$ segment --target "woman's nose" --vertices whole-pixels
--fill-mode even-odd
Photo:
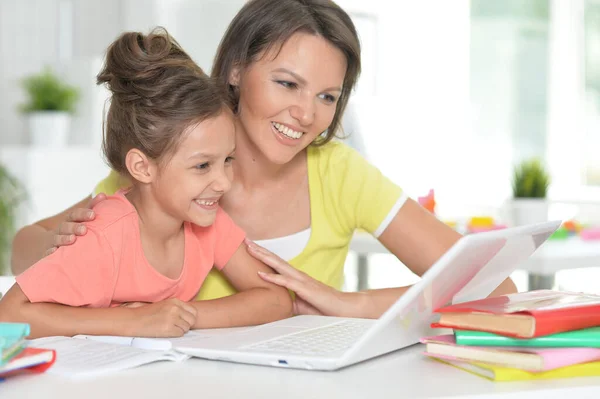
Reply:
[[[307,96],[299,99],[290,109],[290,115],[299,122],[300,125],[304,126],[308,126],[312,124],[315,118],[316,107],[315,106],[314,99]]]

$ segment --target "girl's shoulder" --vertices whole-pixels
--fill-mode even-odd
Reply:
[[[105,230],[116,223],[124,221],[128,217],[137,217],[135,209],[131,203],[125,198],[122,191],[120,191],[112,195],[108,195],[106,199],[96,204],[93,208],[96,215],[95,219],[86,223],[86,226],[98,230]]]

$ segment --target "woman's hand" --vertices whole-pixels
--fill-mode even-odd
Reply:
[[[324,284],[304,273],[294,268],[281,258],[251,241],[246,240],[249,253],[256,258],[275,270],[279,274],[259,272],[260,277],[267,281],[287,288],[295,292],[296,296],[294,303],[293,310],[296,315],[302,314],[340,316],[347,316],[353,313],[355,306],[344,293]]]
[[[67,219],[63,222],[55,229],[50,232],[52,238],[51,239],[50,247],[46,250],[45,255],[46,256],[56,251],[61,246],[74,244],[78,236],[83,236],[88,232],[84,222],[90,221],[95,218],[95,214],[92,208],[97,204],[107,198],[102,192],[90,200],[85,208],[78,208],[74,209],[67,215]]]

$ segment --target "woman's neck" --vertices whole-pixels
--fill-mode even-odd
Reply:
[[[295,169],[305,150],[301,152],[291,161],[285,164],[276,164],[267,159],[260,151],[250,140],[246,132],[238,119],[236,122],[236,161],[234,164],[234,180],[238,183],[245,187],[251,187],[262,186],[267,182],[276,182],[282,180],[287,180],[289,173]]]
[[[149,186],[135,185],[126,194],[127,198],[136,209],[139,218],[140,234],[147,239],[157,243],[167,243],[180,237],[184,221],[175,219],[162,210],[160,206],[154,199]]]

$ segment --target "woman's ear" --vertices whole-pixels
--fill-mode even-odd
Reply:
[[[155,161],[149,158],[141,151],[139,149],[133,148],[126,153],[125,163],[127,170],[134,179],[142,183],[151,183],[156,178],[157,172],[157,166]]]

